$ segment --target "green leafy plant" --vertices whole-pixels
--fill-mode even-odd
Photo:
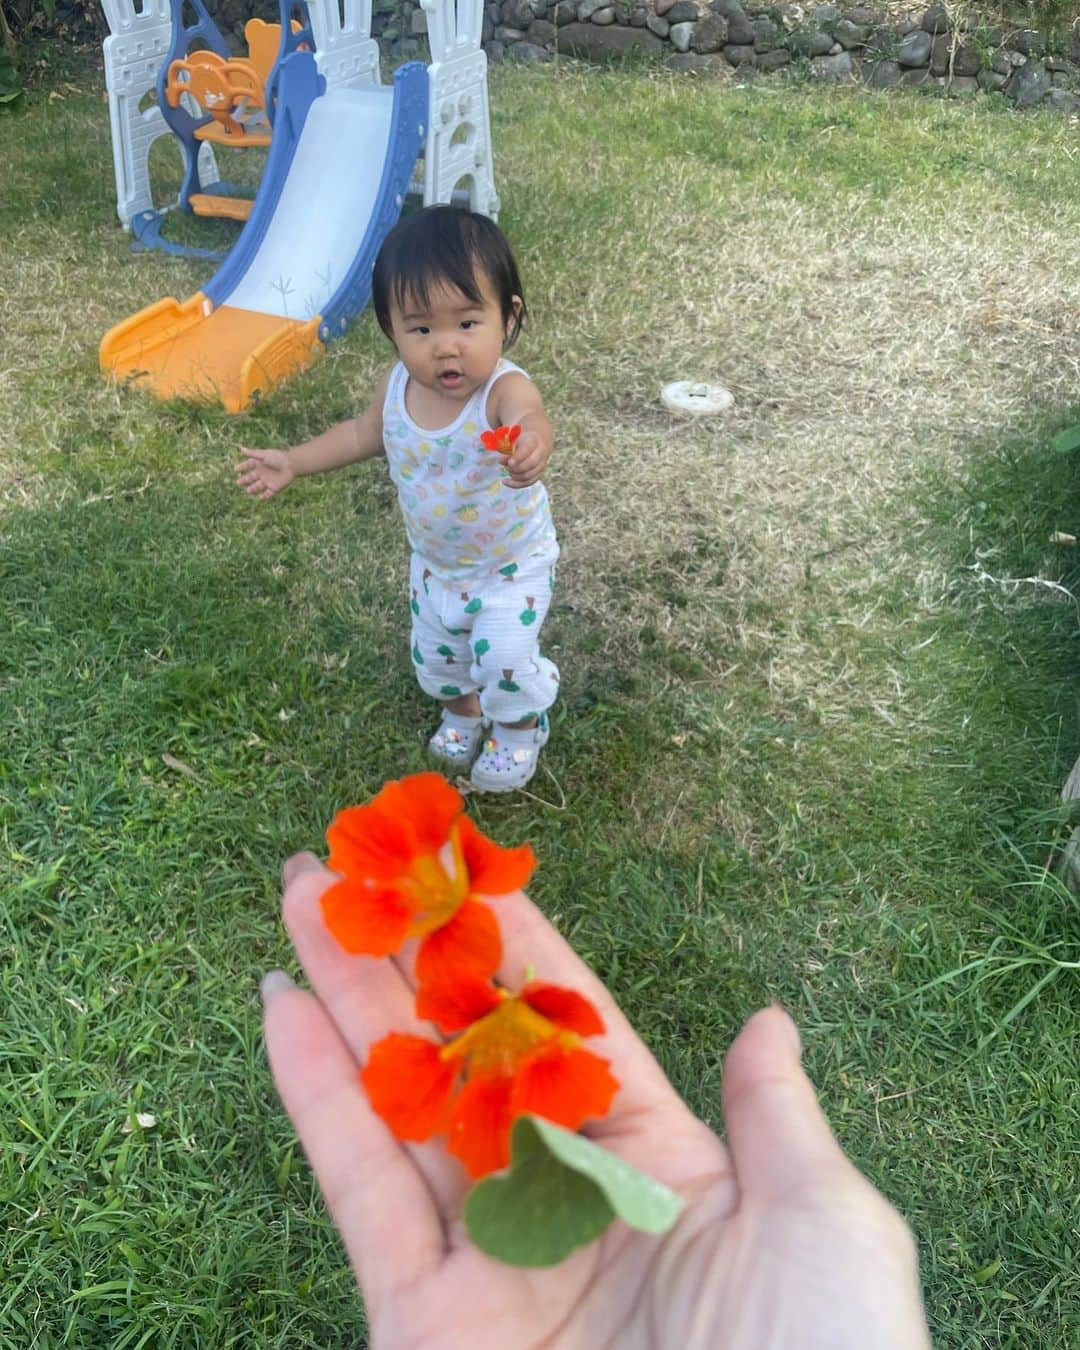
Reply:
[[[600,1235],[615,1217],[637,1230],[659,1235],[671,1228],[683,1206],[677,1194],[582,1136],[536,1116],[522,1116],[515,1122],[512,1134],[512,1162],[508,1173],[488,1177],[474,1186],[465,1203],[464,1218],[471,1239],[478,1247],[505,1263],[521,1266],[551,1266]]]
[[[22,101],[24,92],[19,72],[13,54],[4,47],[0,47],[0,111],[11,111],[18,107]]]
[[[1064,453],[1080,448],[1080,422],[1059,432],[1051,441],[1051,446],[1054,451]]]

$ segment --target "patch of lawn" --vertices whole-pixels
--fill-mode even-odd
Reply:
[[[1078,903],[1043,868],[1071,826],[1056,797],[1080,742],[1073,691],[1077,622],[1076,593],[1074,556],[1047,541],[1080,518],[1074,463],[1045,449],[1075,399],[1074,335],[1062,317],[1080,312],[1080,170],[1063,123],[983,108],[825,90],[742,89],[570,68],[492,73],[500,190],[535,318],[518,357],[542,386],[561,434],[550,482],[565,552],[547,639],[566,679],[533,795],[470,801],[478,821],[504,843],[530,838],[541,859],[534,895],[608,982],[689,1102],[717,1125],[722,1052],[749,1011],[777,998],[796,1015],[826,1111],[854,1159],[910,1219],[920,1239],[929,1309],[939,1346],[1058,1347],[1076,1337]],[[334,811],[421,765],[432,713],[408,670],[403,538],[381,468],[305,483],[258,509],[231,485],[238,446],[294,442],[355,409],[388,356],[370,315],[311,372],[238,419],[105,386],[95,364],[100,332],[140,306],[202,285],[208,267],[130,253],[113,216],[106,108],[93,88],[51,101],[31,91],[32,116],[0,122],[0,226],[14,259],[0,303],[5,349],[0,366],[0,996],[0,1187],[6,1222],[0,1340],[16,1345],[321,1347],[358,1341],[365,1327],[342,1254],[274,1095],[261,1050],[256,984],[265,968],[293,962],[277,918],[279,860],[320,840]],[[730,419],[675,425],[656,406],[663,379],[713,372],[737,394]]]

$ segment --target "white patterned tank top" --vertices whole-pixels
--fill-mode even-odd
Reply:
[[[457,582],[528,562],[550,562],[558,556],[558,546],[546,491],[541,482],[520,490],[505,486],[503,457],[481,446],[481,432],[491,429],[486,412],[490,389],[501,376],[511,372],[526,373],[509,361],[501,360],[489,380],[468,401],[457,418],[447,426],[433,431],[416,426],[406,410],[405,395],[409,374],[399,361],[391,372],[383,409],[383,438],[390,474],[396,486],[410,544],[442,582]]]

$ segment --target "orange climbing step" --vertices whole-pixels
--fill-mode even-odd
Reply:
[[[223,218],[243,222],[249,218],[254,204],[253,199],[231,197],[213,194],[194,193],[189,196],[189,204],[194,214],[201,217]]]

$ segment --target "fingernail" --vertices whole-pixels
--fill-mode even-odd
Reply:
[[[322,865],[317,857],[309,851],[305,851],[292,855],[286,859],[282,866],[282,884],[287,886],[305,871],[320,869]]]
[[[770,1005],[784,1015],[787,1033],[793,1050],[796,1056],[801,1059],[802,1046],[801,1037],[794,1019],[789,1011],[776,1000]]]
[[[273,1000],[282,994],[296,987],[290,976],[284,970],[276,969],[267,973],[263,978],[260,984],[260,993],[264,1008],[269,1007]]]

